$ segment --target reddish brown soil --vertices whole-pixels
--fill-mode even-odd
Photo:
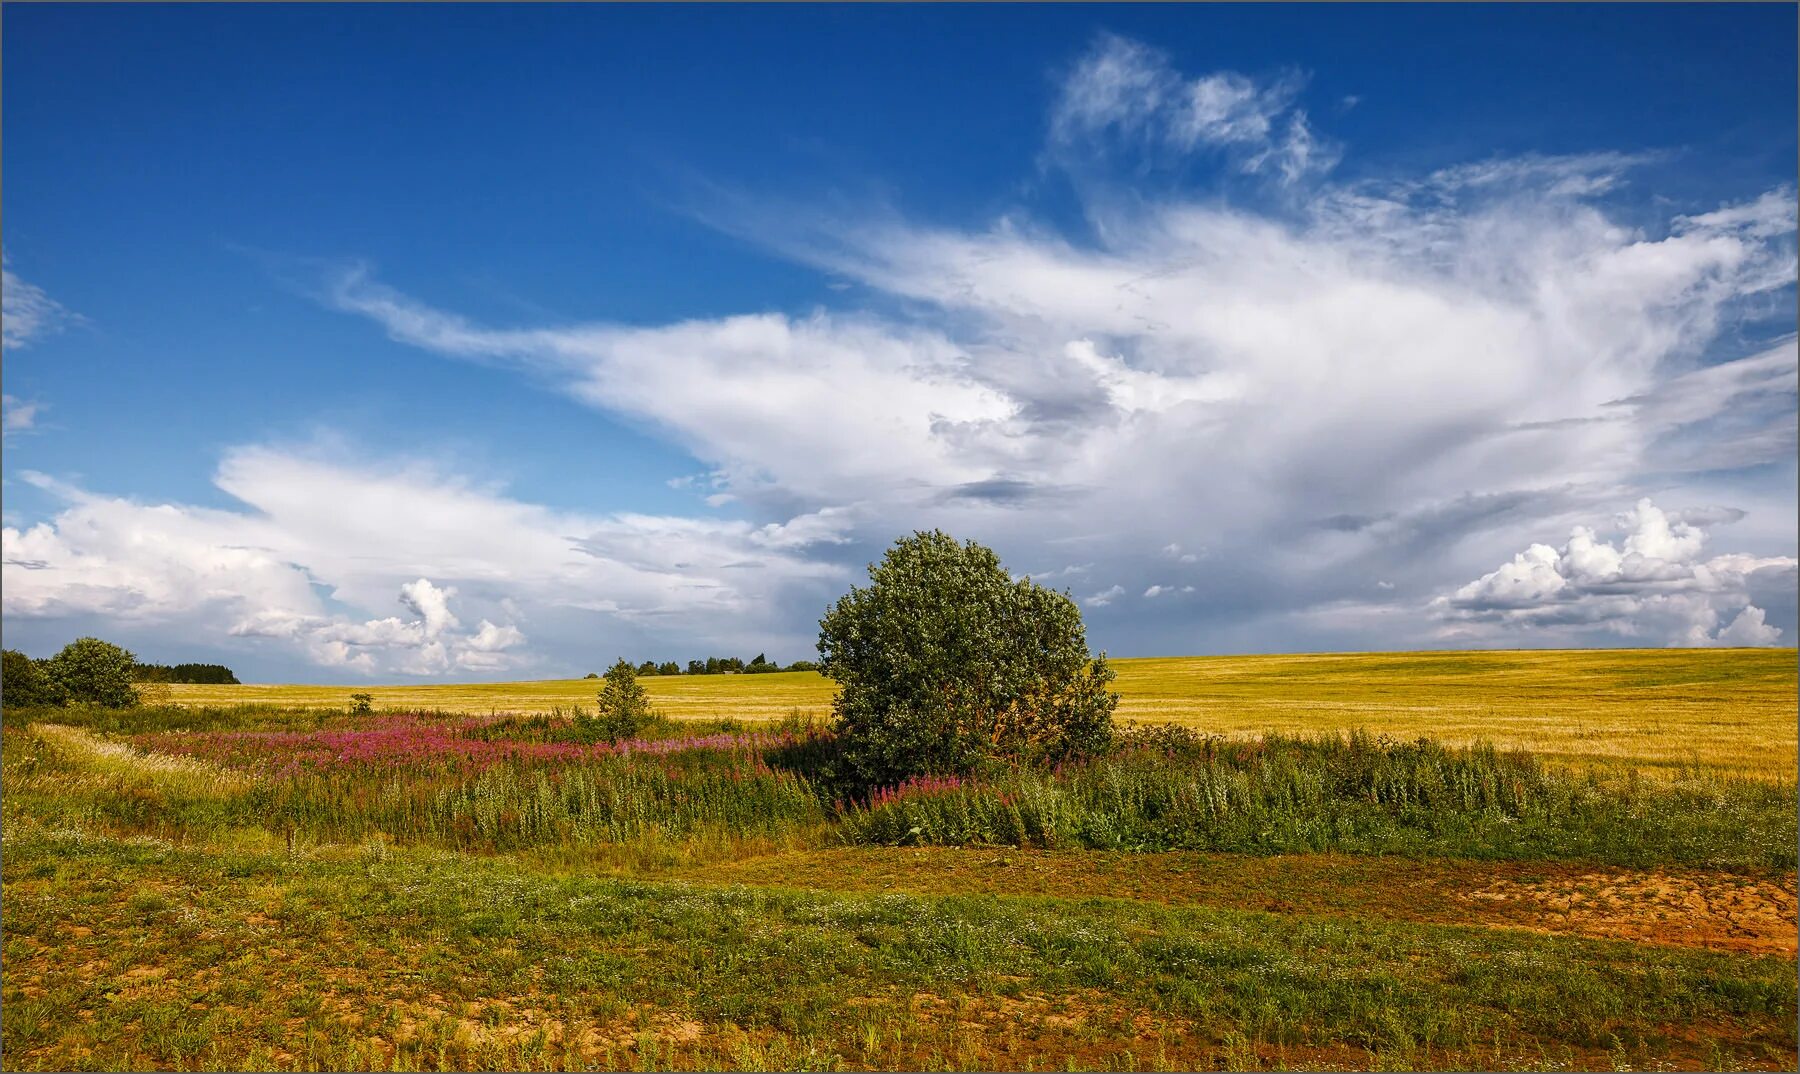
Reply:
[[[1428,860],[1320,855],[1266,857],[1193,853],[1064,853],[986,848],[858,848],[785,853],[686,870],[684,877],[701,882],[846,890],[1152,900],[1171,904],[1513,928],[1754,954],[1795,955],[1800,926],[1794,873],[1755,876],[1697,871],[1641,871],[1570,864]]]

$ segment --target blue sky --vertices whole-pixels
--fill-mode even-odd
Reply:
[[[121,639],[151,660],[220,659],[259,679],[330,681],[582,673],[615,657],[808,656],[818,614],[897,535],[934,525],[994,544],[1007,564],[1081,599],[1094,645],[1124,654],[1464,646],[1790,644],[1795,641],[1795,11],[1791,6],[697,7],[7,6],[5,20],[5,644],[43,655],[80,632]]]

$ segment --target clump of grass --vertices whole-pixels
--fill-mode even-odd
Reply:
[[[910,783],[876,792],[865,804],[841,807],[839,833],[849,843],[990,844],[1068,848],[1187,849],[1265,853],[1326,851],[1491,858],[1581,858],[1621,865],[1686,864],[1746,868],[1791,866],[1796,835],[1793,787],[1693,772],[1673,782],[1579,776],[1546,767],[1528,754],[1479,746],[1452,749],[1427,740],[1402,742],[1358,732],[1346,736],[1270,737],[1256,743],[1170,731],[1127,737],[1125,748],[1105,758],[1048,772],[1022,768],[1001,769],[978,779]]]
[[[722,831],[738,837],[777,836],[818,826],[825,818],[817,797],[802,778],[758,765],[661,765],[620,757],[554,769],[524,769],[503,764],[473,774],[421,773],[388,776],[356,771],[304,772],[263,781],[244,801],[244,818],[287,825],[320,841],[346,842],[381,832],[400,840],[471,850],[502,851],[540,846],[626,842],[646,836],[671,839]]]
[[[461,738],[452,728],[392,718],[358,730],[299,732],[222,732],[141,736],[134,745],[57,724],[6,733],[5,778],[10,810],[70,824],[94,823],[129,832],[186,837],[254,827],[316,842],[356,843],[378,834],[407,842],[483,851],[656,839],[789,837],[816,829],[827,820],[820,798],[803,776],[766,765],[760,752],[774,736],[768,734],[643,740],[610,745]]]

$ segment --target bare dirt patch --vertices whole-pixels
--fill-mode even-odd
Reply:
[[[1266,856],[1192,853],[1068,853],[992,848],[854,848],[786,853],[687,870],[684,877],[701,882],[843,890],[1149,900],[1169,904],[1499,927],[1793,958],[1800,935],[1800,912],[1793,873],[1757,876],[1699,871],[1633,870],[1561,863],[1419,860],[1326,854]]]
[[[1489,904],[1511,921],[1528,927],[1757,954],[1796,954],[1797,898],[1792,876],[1781,882],[1765,879],[1656,872],[1632,873],[1615,870],[1561,877],[1530,883],[1505,878],[1465,896],[1472,904]]]

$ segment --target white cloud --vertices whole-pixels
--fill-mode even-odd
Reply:
[[[890,214],[833,223],[812,212],[762,219],[745,233],[886,298],[891,314],[752,314],[642,328],[600,323],[497,329],[421,304],[355,270],[336,281],[334,304],[377,321],[394,339],[449,355],[528,368],[588,405],[656,424],[709,468],[708,483],[753,516],[838,511],[828,539],[864,548],[930,524],[997,545],[1011,562],[1064,563],[1052,542],[1090,542],[1105,575],[1148,585],[1172,563],[1215,565],[1194,583],[1219,637],[1244,638],[1244,622],[1367,595],[1370,576],[1408,592],[1449,588],[1532,542],[1526,530],[1684,481],[1707,500],[1765,503],[1755,525],[1758,555],[1793,552],[1792,496],[1778,474],[1708,491],[1715,471],[1791,464],[1796,429],[1794,339],[1771,340],[1747,357],[1719,356],[1725,327],[1794,283],[1794,221],[1779,192],[1668,220],[1661,231],[1622,224],[1597,200],[1645,158],[1604,154],[1488,161],[1424,176],[1321,186],[1307,203],[1274,210],[1173,194],[1090,199],[1097,238],[1080,243],[1011,212],[987,227],[962,230],[908,224]],[[1098,133],[1166,141],[1170,113],[1195,84],[1116,40],[1078,69],[1052,119],[1052,149]],[[1205,136],[1223,144],[1265,128],[1241,102],[1288,99],[1229,78],[1211,85]],[[1494,582],[1527,597],[1563,576],[1527,556]],[[1120,538],[1145,532],[1193,534],[1207,544],[1140,552]],[[1643,541],[1686,539],[1676,521]]]
[[[1050,149],[1063,166],[1080,168],[1112,144],[1185,153],[1204,148],[1225,152],[1242,172],[1274,174],[1288,185],[1313,172],[1327,171],[1337,162],[1338,150],[1314,134],[1304,112],[1294,107],[1302,81],[1292,74],[1261,81],[1234,71],[1219,71],[1188,79],[1177,71],[1166,54],[1139,42],[1104,33],[1068,76],[1050,117]]]
[[[1207,549],[1203,548],[1196,552],[1185,551],[1179,543],[1170,543],[1163,548],[1162,555],[1183,564],[1194,564],[1206,553]]]
[[[42,408],[41,404],[20,399],[8,394],[0,396],[0,432],[7,434],[22,432],[35,427],[37,414]]]
[[[1765,624],[1765,612],[1760,607],[1748,606],[1739,612],[1729,625],[1721,629],[1713,640],[1720,646],[1737,647],[1764,647],[1778,644],[1782,632],[1778,629]]]
[[[1797,577],[1797,559],[1726,554],[1703,559],[1701,552],[1707,537],[1704,526],[1674,518],[1646,498],[1612,522],[1624,540],[1616,545],[1586,526],[1575,526],[1561,551],[1537,542],[1506,564],[1432,602],[1431,609],[1441,620],[1458,625],[1459,636],[1503,637],[1584,635],[1595,631],[1667,645],[1773,645],[1783,632],[1765,623],[1766,610],[1752,603],[1757,591],[1791,594]],[[1736,615],[1722,629],[1717,624],[1732,611]]]
[[[21,279],[8,268],[0,269],[0,338],[0,344],[6,349],[19,349],[42,337],[59,331],[76,317],[39,287]]]
[[[1103,607],[1109,604],[1125,592],[1123,586],[1116,584],[1107,589],[1083,598],[1083,603],[1090,606]]]
[[[525,643],[525,635],[512,625],[499,626],[483,618],[480,622],[477,632],[468,640],[469,649],[485,653],[497,653]]]
[[[460,625],[459,620],[449,609],[448,600],[456,594],[454,587],[441,589],[435,586],[427,579],[420,578],[400,586],[400,601],[409,610],[420,617],[425,635],[433,638],[447,630]]]
[[[525,650],[526,633],[501,617],[577,617],[704,636],[723,618],[766,636],[796,591],[822,604],[846,573],[841,568],[803,558],[811,544],[836,539],[838,521],[824,511],[769,525],[630,514],[588,516],[551,511],[421,465],[351,466],[302,452],[246,447],[226,456],[214,481],[244,509],[220,510],[181,504],[146,504],[89,492],[28,471],[23,478],[64,501],[56,516],[35,526],[4,528],[3,606],[8,622],[92,616],[148,630],[172,623],[193,636],[277,641],[314,664],[366,673],[435,674],[516,667],[542,657]],[[462,631],[457,605],[487,612],[473,633]],[[397,603],[409,618],[380,614]]]
[[[337,279],[332,296],[338,307],[377,319],[396,340],[463,357],[514,362],[557,375],[571,395],[600,408],[652,419],[691,445],[738,491],[770,484],[822,498],[854,497],[856,484],[872,478],[887,487],[976,481],[988,475],[987,468],[959,452],[960,440],[1007,421],[1013,408],[1000,393],[969,379],[966,356],[945,337],[928,331],[911,332],[857,317],[753,315],[643,329],[599,325],[537,330],[491,330],[419,304],[371,281],[364,270],[352,270]],[[823,480],[832,468],[857,474],[857,483]]]

